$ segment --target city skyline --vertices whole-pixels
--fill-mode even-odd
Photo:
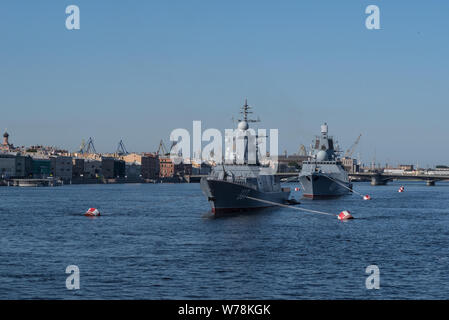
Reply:
[[[449,75],[448,46],[445,35],[449,22],[445,17],[449,4],[433,1],[422,3],[363,1],[358,3],[304,2],[285,1],[281,4],[260,1],[215,3],[195,1],[195,6],[180,2],[168,4],[157,2],[124,4],[86,1],[32,3],[12,1],[0,3],[0,34],[4,47],[0,55],[3,62],[0,84],[5,91],[0,98],[2,114],[0,125],[2,131],[7,127],[15,146],[45,144],[75,151],[83,140],[93,136],[98,152],[113,152],[122,138],[129,151],[155,151],[162,138],[167,145],[171,130],[178,128],[191,130],[192,120],[202,120],[206,128],[233,128],[232,118],[238,118],[239,109],[246,97],[262,121],[260,128],[279,128],[279,152],[297,153],[301,143],[308,147],[324,121],[329,124],[330,133],[337,138],[343,150],[347,149],[361,132],[362,137],[355,154],[360,153],[363,162],[396,163],[419,163],[422,167],[446,163],[449,153],[445,148],[448,92],[445,87]],[[81,13],[81,30],[65,30],[65,7],[70,4],[79,5]],[[366,30],[364,22],[367,16],[364,10],[370,4],[378,5],[381,12],[381,30]]]

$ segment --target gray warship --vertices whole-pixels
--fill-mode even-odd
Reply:
[[[317,136],[311,152],[310,160],[304,161],[299,176],[299,181],[302,188],[303,196],[307,198],[317,199],[324,198],[330,198],[345,195],[351,192],[352,186],[347,173],[342,164],[334,147],[334,142],[332,137],[328,135],[328,126],[325,122],[321,127],[321,136]]]
[[[224,213],[245,211],[264,208],[273,206],[277,204],[293,204],[289,201],[290,189],[281,187],[279,176],[274,175],[269,167],[261,165],[259,161],[257,135],[247,135],[250,122],[256,122],[258,121],[248,119],[249,109],[246,99],[242,110],[243,119],[239,121],[237,131],[242,135],[232,136],[232,150],[226,150],[228,160],[214,166],[210,174],[206,177],[202,177],[200,182],[201,188],[208,200],[212,208],[212,212],[217,215]],[[237,139],[243,139],[243,154],[236,151]],[[253,143],[256,149],[250,147],[249,143]],[[261,201],[253,199],[260,199]]]

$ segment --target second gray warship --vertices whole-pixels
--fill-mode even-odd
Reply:
[[[328,127],[326,123],[321,126],[321,136],[317,136],[311,154],[311,159],[303,162],[302,169],[299,175],[299,181],[302,187],[304,197],[313,199],[324,198],[330,198],[344,195],[351,192],[352,186],[349,180],[348,174],[344,168],[334,148],[334,142],[332,137],[328,136]]]
[[[246,211],[252,209],[256,209],[273,206],[277,204],[284,204],[289,203],[290,188],[281,188],[279,177],[273,174],[270,168],[262,166],[259,161],[257,136],[252,138],[249,136],[232,137],[233,150],[230,152],[235,155],[230,161],[214,166],[212,172],[206,177],[201,178],[200,184],[203,192],[206,196],[212,208],[212,212],[216,214],[231,212]],[[249,107],[246,101],[242,109],[243,119],[238,122],[238,132],[245,133],[249,128],[249,123],[257,121],[248,119]],[[236,139],[243,139],[243,155],[235,151]],[[251,150],[248,142],[255,142],[255,155]],[[255,156],[255,161],[249,161],[254,158]],[[253,158],[249,157],[251,154]]]

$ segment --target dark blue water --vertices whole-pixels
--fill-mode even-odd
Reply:
[[[50,188],[0,188],[0,299],[62,298],[67,299],[235,299],[353,299],[449,298],[449,184],[439,183],[433,188],[417,182],[405,184],[406,193],[397,193],[399,183],[375,187],[359,182],[354,189],[372,195],[373,201],[364,201],[354,195],[335,200],[319,201],[303,200],[302,207],[334,213],[349,209],[357,219],[341,223],[336,217],[306,213],[284,208],[268,209],[259,213],[216,219],[210,217],[208,205],[197,184],[87,185]],[[365,268],[372,263],[380,267],[380,290],[367,290]],[[80,270],[80,290],[68,291],[65,286],[67,265],[77,265]],[[104,215],[98,218],[87,218],[81,214],[90,207],[98,207]]]

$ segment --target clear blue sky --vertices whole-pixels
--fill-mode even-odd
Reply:
[[[103,152],[114,151],[120,138],[131,151],[154,151],[162,137],[166,142],[172,129],[181,127],[191,129],[192,120],[202,120],[205,127],[232,128],[231,117],[236,115],[246,96],[265,128],[280,128],[280,149],[296,153],[301,143],[309,146],[322,121],[326,121],[344,149],[352,144],[359,133],[363,134],[358,150],[365,162],[375,159],[381,163],[416,162],[423,166],[449,162],[447,124],[449,113],[449,1],[378,1],[315,1],[239,1],[235,0],[219,1],[103,1],[97,0],[43,1],[1,0],[0,5],[0,111],[0,128],[7,128],[15,145],[46,144],[76,150],[82,138],[94,137],[97,149]],[[65,6],[77,4],[81,11],[81,31],[68,31],[65,27]],[[381,30],[371,31],[365,28],[365,7],[370,4],[379,5],[381,12]]]

